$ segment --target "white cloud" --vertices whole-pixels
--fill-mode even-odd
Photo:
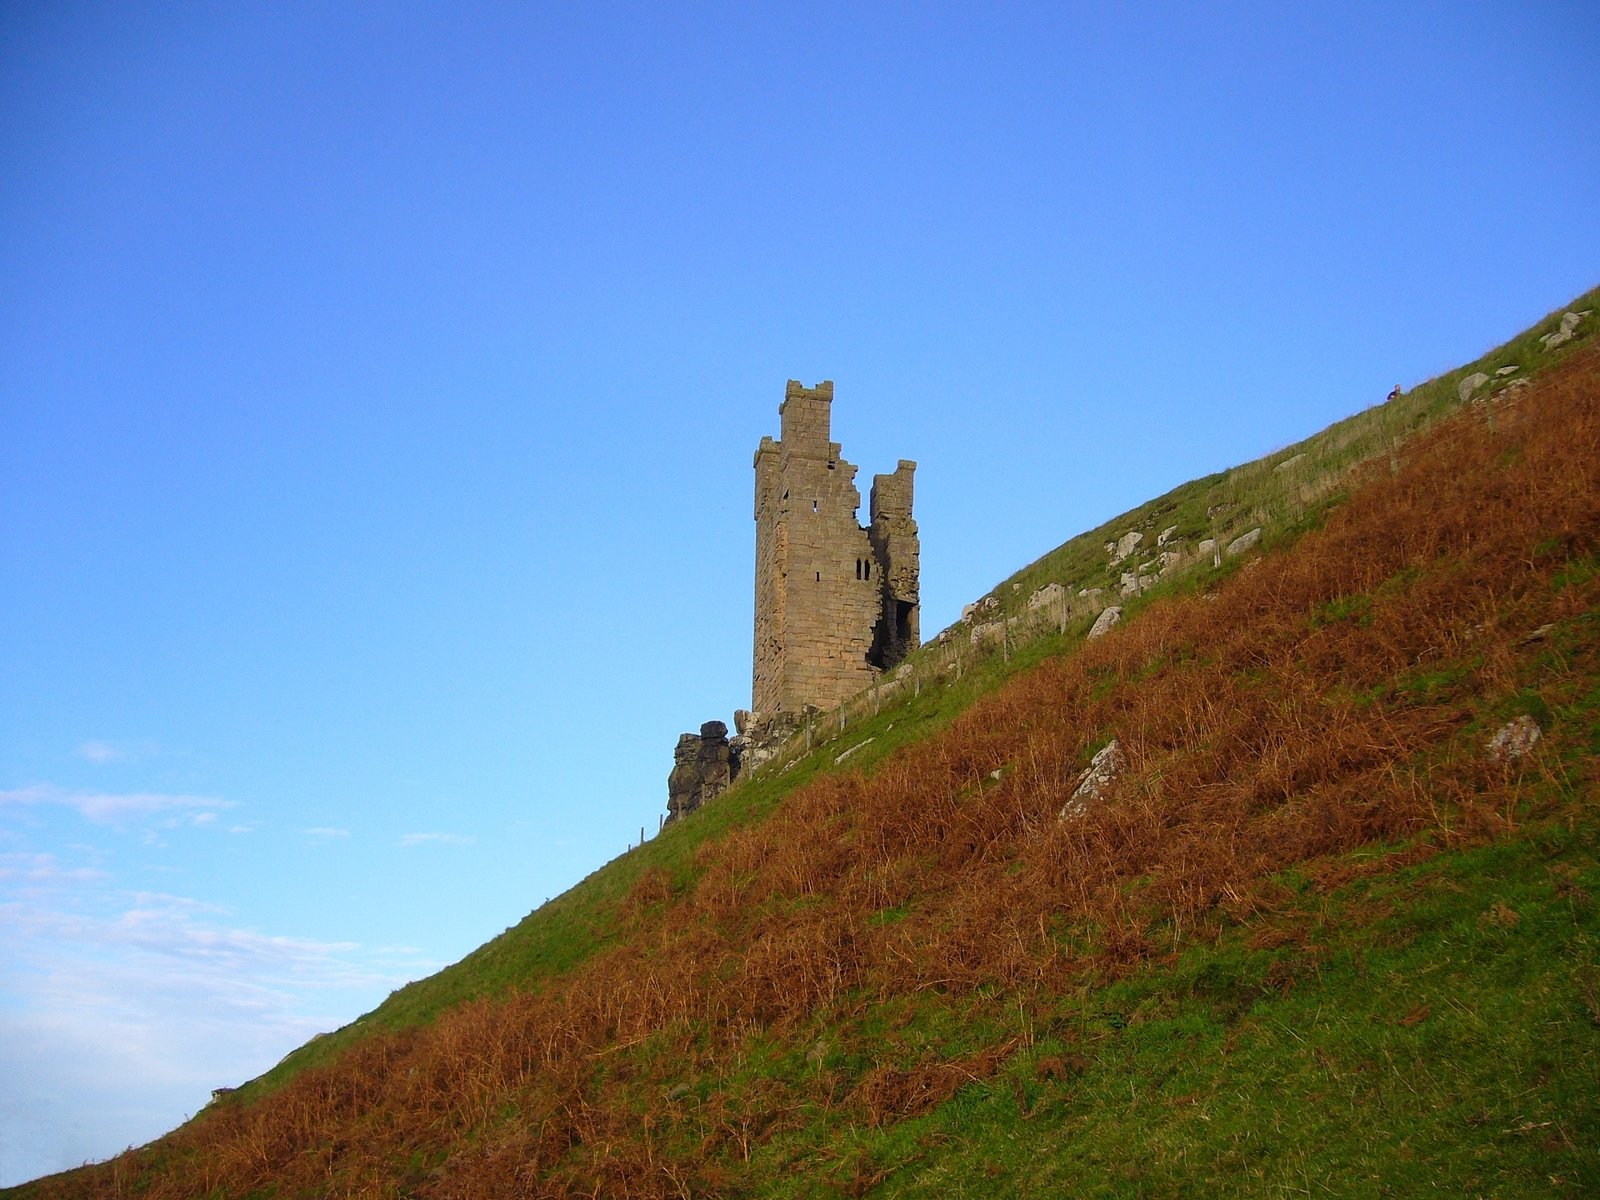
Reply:
[[[235,802],[215,797],[184,794],[137,792],[133,793],[114,793],[63,789],[54,785],[44,784],[10,790],[0,790],[0,807],[50,805],[65,807],[76,811],[85,819],[101,824],[116,824],[160,813],[180,812],[203,813],[235,807]]]
[[[433,833],[410,833],[403,835],[397,844],[402,847],[409,847],[424,844],[470,845],[475,843],[475,837],[457,834],[431,832]]]
[[[328,827],[314,827],[303,829],[303,833],[308,836],[321,839],[332,838],[342,838],[350,836],[350,831],[342,828]]]
[[[53,853],[5,853],[0,855],[0,880],[25,882],[31,884],[50,884],[94,882],[105,878],[107,873],[95,866],[63,867]]]
[[[97,764],[132,760],[150,756],[156,753],[154,744],[148,741],[114,742],[102,739],[90,738],[81,743],[75,751],[76,756]]]

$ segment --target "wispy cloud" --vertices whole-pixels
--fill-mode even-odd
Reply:
[[[148,757],[156,753],[155,745],[148,741],[116,742],[100,739],[88,739],[81,743],[75,751],[77,757],[99,764],[122,761],[128,761]]]
[[[101,824],[115,824],[163,813],[186,812],[197,815],[235,807],[235,802],[215,797],[185,794],[141,792],[117,793],[63,789],[49,783],[17,789],[0,790],[0,807],[53,805],[72,809],[88,820]]]
[[[426,844],[471,845],[477,840],[472,836],[448,833],[429,832],[427,833],[408,833],[402,836],[397,844],[402,847],[409,847]]]
[[[67,867],[62,865],[55,854],[48,853],[0,853],[0,880],[37,884],[78,883],[98,881],[106,878],[106,872],[94,866]]]

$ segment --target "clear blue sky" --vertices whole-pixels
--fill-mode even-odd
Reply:
[[[1477,354],[1600,280],[1599,10],[1591,3],[1101,5],[112,4],[0,2],[0,1182],[12,1182],[151,1138],[316,1032],[350,1021],[400,983],[456,959],[655,828],[676,734],[749,703],[752,450],[776,424],[785,379],[836,380],[835,435],[864,478],[916,458],[926,631],[1054,544],[1188,478],[1263,454]]]

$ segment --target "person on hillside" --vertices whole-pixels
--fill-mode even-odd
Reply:
[[[1386,398],[1387,401],[1391,402],[1399,398],[1401,394],[1401,388],[1399,384],[1396,384]]]

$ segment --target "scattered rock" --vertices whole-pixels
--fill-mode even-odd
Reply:
[[[1554,332],[1542,336],[1538,339],[1549,349],[1553,349],[1575,337],[1577,328],[1582,321],[1593,310],[1584,310],[1580,312],[1568,312],[1563,315],[1558,328]]]
[[[1517,641],[1517,646],[1525,646],[1543,641],[1556,627],[1554,623],[1547,623],[1535,629]]]
[[[1234,506],[1230,503],[1221,503],[1207,507],[1207,514],[1208,518],[1227,512]]]
[[[834,764],[839,765],[860,750],[873,742],[876,738],[870,737],[844,751],[834,758]]]
[[[988,774],[987,778],[992,782],[998,782],[1003,778],[1004,772],[1004,768],[998,768]]]
[[[1060,819],[1070,819],[1081,815],[1086,812],[1090,804],[1102,798],[1125,767],[1127,761],[1121,750],[1119,741],[1114,738],[1093,757],[1088,768],[1082,772],[1075,790],[1060,812]]]
[[[1225,552],[1227,556],[1234,556],[1244,553],[1258,544],[1262,535],[1262,527],[1257,527],[1232,540],[1228,545]]]
[[[1006,624],[1002,621],[997,621],[977,624],[971,630],[971,643],[974,647],[981,648],[985,646],[1002,644],[1005,636]]]
[[[1158,534],[1157,543],[1158,546],[1165,546],[1172,536],[1176,533],[1178,526],[1174,525],[1166,528]]]
[[[1461,380],[1458,386],[1458,398],[1464,402],[1469,399],[1476,390],[1489,380],[1489,376],[1482,372],[1477,372]]]
[[[1274,466],[1274,472],[1281,472],[1292,468],[1297,464],[1303,461],[1307,456],[1303,453],[1298,453]]]
[[[1520,369],[1517,365],[1508,365],[1498,368],[1495,372],[1496,377],[1503,377],[1514,373]]]
[[[1116,543],[1108,543],[1108,551],[1111,555],[1113,566],[1130,556],[1143,539],[1143,534],[1138,531],[1130,531],[1122,536]]]
[[[1122,607],[1114,605],[1108,607],[1101,612],[1087,635],[1087,639],[1094,639],[1104,635],[1119,622],[1122,614]]]
[[[1121,596],[1126,597],[1138,594],[1158,582],[1158,577],[1153,574],[1140,574],[1136,572],[1129,572],[1121,574],[1119,592]]]
[[[1184,555],[1177,551],[1165,551],[1158,557],[1159,571],[1163,573],[1179,564],[1183,561]]]
[[[1078,597],[1090,600],[1098,599],[1103,593],[1104,589],[1098,587],[1081,589],[1078,593]]]
[[[234,1094],[238,1089],[234,1087],[218,1087],[211,1090],[211,1097],[213,1102],[220,1101]]]
[[[1513,761],[1524,757],[1542,737],[1542,732],[1537,722],[1530,715],[1522,715],[1504,725],[1497,731],[1488,744],[1488,756],[1491,761],[1500,762]]]
[[[1217,553],[1218,543],[1216,539],[1203,539],[1197,547],[1197,554],[1201,557],[1212,556],[1214,565],[1220,565],[1220,557]]]
[[[1028,609],[1035,609],[1058,606],[1066,599],[1066,589],[1058,583],[1051,583],[1041,588],[1030,596],[1027,602]]]
[[[988,596],[963,607],[961,621],[967,621],[975,617],[992,611],[998,607],[999,602],[997,597]]]

